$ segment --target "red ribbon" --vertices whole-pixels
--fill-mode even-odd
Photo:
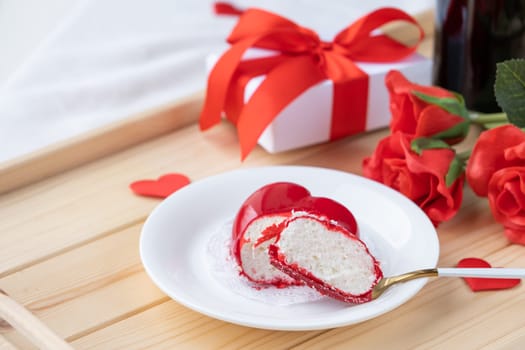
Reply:
[[[366,122],[368,90],[368,76],[353,61],[381,63],[399,60],[413,53],[423,38],[424,32],[416,20],[403,11],[392,8],[382,8],[364,16],[337,34],[332,42],[322,42],[315,32],[278,15],[258,9],[248,9],[243,13],[228,39],[231,47],[220,57],[209,76],[205,101],[200,118],[200,128],[205,130],[220,122],[223,110],[236,125],[241,149],[241,156],[243,160],[255,146],[262,132],[287,105],[309,88],[327,79],[333,82],[334,89],[330,140],[357,133],[365,130]],[[375,30],[390,22],[400,20],[414,24],[419,30],[419,40],[414,46],[405,46],[381,33],[376,35]],[[267,74],[264,80],[246,104],[243,98],[245,85],[253,76]],[[250,48],[259,48],[277,51],[276,56],[242,61],[243,54]]]
[[[231,4],[227,2],[215,2],[213,5],[214,11],[216,14],[221,15],[231,15],[236,16],[240,15],[244,12],[242,9],[238,8]]]

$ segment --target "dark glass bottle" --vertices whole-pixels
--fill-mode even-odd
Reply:
[[[435,35],[433,80],[435,84],[460,93],[464,96],[469,109],[487,113],[501,111],[495,100],[493,89],[495,76],[496,63],[512,58],[525,58],[525,0],[436,0],[436,30]]]

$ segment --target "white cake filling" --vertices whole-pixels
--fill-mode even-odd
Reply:
[[[263,242],[255,247],[257,240],[262,237],[262,232],[269,226],[280,223],[288,217],[281,215],[273,215],[258,218],[252,221],[247,228],[244,235],[245,242],[241,248],[240,255],[244,272],[253,279],[259,281],[265,281],[269,283],[279,280],[291,283],[295,280],[272,266],[269,259],[268,250],[268,246],[276,240],[274,238]]]
[[[326,226],[317,220],[306,217],[299,217],[289,223],[285,230],[281,234],[278,244],[280,252],[286,256],[288,264],[297,264],[328,284],[347,293],[354,295],[360,295],[370,290],[376,279],[374,261],[367,251],[365,245],[356,239],[352,239],[337,230],[328,230]]]

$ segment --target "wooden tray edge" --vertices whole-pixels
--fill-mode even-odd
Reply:
[[[106,156],[145,141],[158,137],[196,122],[202,105],[203,93],[201,92],[178,101],[173,104],[142,113],[71,139],[60,142],[28,155],[0,164],[0,194],[6,193],[76,167]]]

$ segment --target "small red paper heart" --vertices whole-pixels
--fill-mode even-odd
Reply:
[[[521,279],[513,279],[491,278],[479,278],[465,277],[464,279],[473,292],[480,291],[495,290],[510,289],[521,283]],[[470,268],[490,268],[491,266],[488,262],[482,259],[478,258],[464,258],[458,262],[457,267]]]
[[[136,181],[130,184],[130,189],[137,195],[153,197],[160,198],[165,198],[176,191],[189,184],[191,180],[186,176],[182,174],[174,173],[172,174],[167,174],[160,177],[156,180],[142,180]]]

